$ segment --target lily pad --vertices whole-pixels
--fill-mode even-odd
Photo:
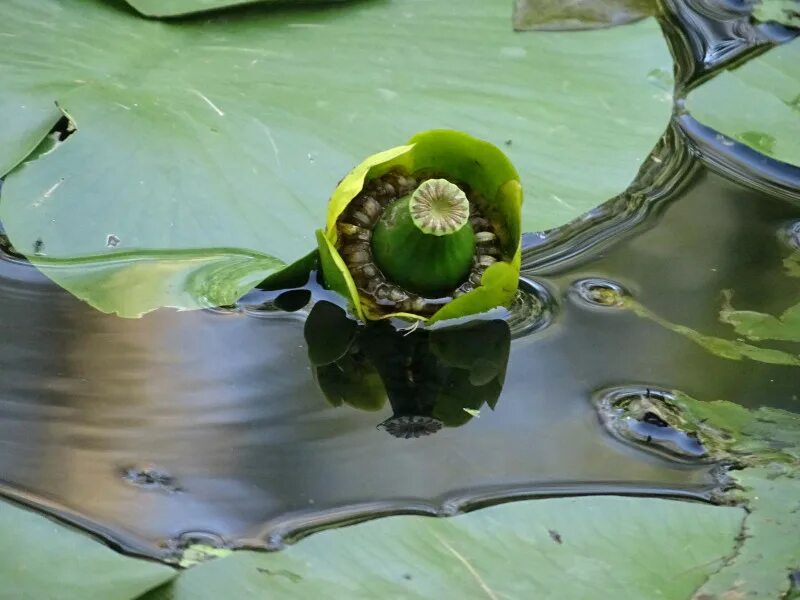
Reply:
[[[230,305],[264,279],[284,266],[281,261],[266,255],[229,248],[151,252],[121,252],[63,260],[43,258],[36,259],[37,266],[48,277],[103,312],[116,314],[121,317],[134,318],[161,307],[170,307],[180,309],[194,309]]]
[[[723,71],[711,80],[691,92],[686,99],[686,108],[695,119],[727,136],[779,161],[800,166],[800,71],[797,67],[800,62],[800,42],[794,41],[775,48],[735,69]]]
[[[624,24],[658,14],[659,10],[658,0],[516,0],[514,7],[514,29],[519,30],[576,30],[600,28]]]
[[[144,15],[155,17],[171,17],[232,7],[258,3],[269,4],[286,3],[288,0],[127,0],[128,4]],[[327,0],[315,0],[322,3]],[[298,0],[293,1],[300,4]],[[305,0],[307,4],[309,0]]]
[[[11,600],[38,600],[42,599],[81,600],[96,598],[106,600],[129,600],[161,585],[173,578],[176,572],[171,568],[156,563],[123,556],[91,538],[40,515],[5,502],[0,502],[0,546],[3,550],[0,566],[0,598]]]
[[[680,422],[672,424],[687,432],[694,433],[708,450],[715,460],[739,463],[743,465],[764,465],[773,462],[791,463],[800,461],[800,415],[766,406],[753,411],[737,404],[723,400],[700,401],[677,391],[672,401],[677,409]]]
[[[712,576],[701,588],[695,596],[696,600],[736,598],[784,598],[790,587],[790,575],[800,564],[800,481],[796,473],[792,476],[781,474],[774,468],[761,468],[740,471],[733,476],[747,497],[749,513],[745,520],[743,534],[744,542],[725,566]]]
[[[709,578],[692,598],[696,600],[719,600],[753,598],[784,598],[791,587],[790,575],[800,562],[800,426],[800,415],[768,407],[751,410],[727,401],[701,401],[677,391],[669,395],[647,394],[646,403],[628,403],[621,407],[626,418],[642,418],[636,414],[643,409],[663,421],[662,428],[677,430],[699,442],[710,459],[735,467],[728,475],[736,485],[722,498],[727,502],[746,506],[748,511],[735,551]],[[646,443],[636,443],[639,448],[653,451],[649,437]]]
[[[800,415],[767,407],[752,411],[731,402],[720,401],[704,402],[677,392],[673,400],[681,415],[680,427],[686,431],[695,432],[714,459],[732,462],[745,469],[730,472],[739,487],[731,499],[747,505],[748,511],[739,545],[735,553],[703,586],[693,598],[700,600],[735,598],[779,598],[788,592],[790,585],[789,575],[800,563],[800,436]]]
[[[506,504],[447,519],[413,516],[391,517],[313,535],[278,553],[235,552],[232,556],[199,565],[181,575],[173,584],[147,596],[146,600],[236,598],[297,598],[301,597],[350,598],[402,597],[425,598],[556,598],[568,600],[596,597],[597,589],[606,597],[619,599],[664,598],[687,598],[733,552],[744,514],[743,509],[650,498],[584,497],[538,500]]]
[[[364,157],[408,139],[417,131],[444,127],[464,131],[502,147],[519,169],[526,195],[523,230],[541,230],[563,224],[624,190],[666,127],[672,109],[671,84],[672,60],[658,25],[652,18],[626,27],[578,33],[519,34],[512,31],[506,4],[473,0],[459,2],[459,19],[452,19],[452,3],[445,0],[406,0],[345,4],[315,10],[287,8],[216,16],[204,21],[162,22],[138,18],[112,1],[77,0],[73,2],[9,0],[0,3],[0,38],[14,41],[4,47],[0,104],[6,124],[0,132],[0,168],[5,173],[26,156],[59,116],[56,103],[78,128],[63,144],[9,173],[3,190],[0,215],[12,243],[38,265],[35,244],[41,239],[47,259],[63,260],[126,251],[163,252],[174,250],[238,247],[291,263],[315,247],[314,231],[324,219],[326,202],[340,178]],[[111,234],[121,241],[113,248],[106,245]]]
[[[755,4],[753,15],[758,21],[766,22],[770,21],[793,27],[800,27],[800,1],[796,0],[761,0]]]

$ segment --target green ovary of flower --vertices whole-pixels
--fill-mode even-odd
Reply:
[[[469,223],[469,202],[466,196],[457,186],[442,179],[429,179],[422,183],[415,192],[391,203],[383,212],[373,231],[372,244],[374,262],[388,279],[409,292],[430,298],[437,298],[449,295],[469,278],[475,251],[475,235]]]

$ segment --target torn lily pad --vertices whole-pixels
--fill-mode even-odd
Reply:
[[[318,233],[322,271],[328,287],[346,297],[355,315],[366,320],[400,317],[431,322],[475,314],[511,303],[517,289],[520,261],[522,188],[515,168],[497,147],[466,134],[447,130],[435,130],[417,134],[407,144],[368,157],[340,182],[330,199],[326,229]]]
[[[606,391],[595,400],[604,424],[614,436],[650,452],[674,454],[666,434],[692,439],[703,449],[703,458],[734,466],[727,474],[734,486],[721,499],[727,503],[745,505],[748,510],[735,552],[718,566],[691,598],[697,600],[716,600],[748,598],[788,598],[791,582],[789,575],[796,569],[800,556],[800,518],[797,501],[800,485],[798,470],[800,463],[800,415],[765,406],[752,410],[726,400],[702,401],[677,391],[647,389],[637,395],[634,389],[619,388]],[[656,424],[660,437],[640,439],[624,434],[630,421]]]

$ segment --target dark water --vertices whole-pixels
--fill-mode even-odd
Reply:
[[[792,233],[800,222],[800,171],[767,160],[718,138],[686,117],[680,117],[630,191],[571,226],[545,235],[527,234],[522,278],[533,317],[520,309],[512,317],[510,353],[502,392],[473,406],[480,415],[460,414],[464,423],[418,439],[400,439],[376,425],[405,409],[385,403],[377,412],[330,405],[316,383],[303,329],[313,302],[295,313],[248,305],[268,297],[251,294],[235,309],[185,313],[163,310],[134,321],[101,314],[62,291],[26,263],[7,256],[0,262],[0,369],[0,492],[85,526],[130,551],[169,558],[181,544],[201,540],[230,545],[275,546],[297,533],[332,523],[391,512],[448,513],[498,500],[526,496],[597,493],[658,494],[706,499],[717,484],[709,464],[658,456],[620,442],[605,432],[591,399],[600,391],[622,386],[683,391],[695,397],[795,409],[800,383],[798,368],[719,358],[686,337],[614,303],[613,289],[620,290],[660,317],[711,336],[733,339],[732,329],[718,320],[723,290],[733,290],[736,306],[776,314],[800,299],[800,279],[788,277],[781,262],[792,252]],[[719,63],[785,35],[785,30],[748,28],[725,53],[722,33],[707,34],[718,43],[690,44],[691,35],[672,40],[694,59],[683,66],[684,84]],[[374,357],[391,343],[407,349],[430,341],[419,331],[377,339],[357,338],[361,353]],[[329,347],[334,336],[324,323],[307,328],[309,341]],[[368,397],[360,387],[342,392],[354,405]],[[460,375],[482,383],[481,375],[468,370]],[[423,402],[411,392],[403,402]],[[775,344],[796,355],[800,348]],[[464,351],[481,346],[471,340]]]

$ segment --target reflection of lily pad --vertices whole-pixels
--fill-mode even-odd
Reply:
[[[210,21],[160,22],[138,18],[115,3],[102,1],[6,0],[0,4],[0,39],[14,39],[4,47],[0,104],[5,123],[0,131],[0,172],[9,171],[29,153],[58,117],[54,102],[74,120],[78,130],[56,149],[10,174],[4,186],[0,214],[12,243],[36,262],[32,249],[40,238],[50,259],[64,259],[125,250],[160,251],[214,247],[248,248],[290,263],[314,248],[314,233],[339,178],[365,156],[425,129],[445,127],[464,131],[500,145],[518,167],[527,192],[523,229],[537,230],[563,224],[625,189],[664,130],[672,108],[671,91],[654,73],[670,76],[673,61],[655,20],[607,30],[575,33],[514,34],[506,3],[466,0],[458,4],[459,19],[452,19],[453,4],[447,0],[347,3],[323,9],[282,9],[228,13]],[[121,241],[114,249],[106,246],[110,233]]]
[[[0,546],[3,550],[0,560],[0,598],[12,600],[31,599],[85,600],[90,599],[117,600],[129,600],[170,580],[176,573],[173,569],[152,562],[126,557],[83,534],[60,525],[45,517],[4,502],[0,502]]]
[[[492,321],[478,321],[460,326],[441,329],[432,331],[430,337],[431,352],[446,365],[463,369],[469,372],[472,385],[481,386],[496,378],[502,387],[510,352],[510,335],[508,326],[504,321],[494,320]]]
[[[619,25],[658,14],[659,8],[657,0],[516,0],[514,7],[514,29],[519,30],[572,30],[591,29]]]
[[[686,100],[686,107],[695,119],[729,137],[743,143],[764,154],[780,161],[800,166],[800,58],[800,42],[795,41],[775,48],[737,68],[724,71],[708,82],[691,92]]]
[[[342,529],[315,534],[278,553],[238,552],[229,557],[200,565],[181,575],[174,584],[148,596],[146,600],[234,597],[238,600],[269,598],[557,598],[565,600],[595,598],[600,589],[603,597],[623,600],[649,598],[686,599],[732,553],[744,513],[741,509],[657,499],[614,497],[586,497],[538,500],[507,504],[447,519],[412,516],[390,517]]]
[[[329,302],[322,301],[315,304],[304,324],[304,335],[307,344],[309,359],[312,365],[321,366],[330,364],[342,358],[348,351],[356,335],[357,323],[347,317],[343,309]]]

